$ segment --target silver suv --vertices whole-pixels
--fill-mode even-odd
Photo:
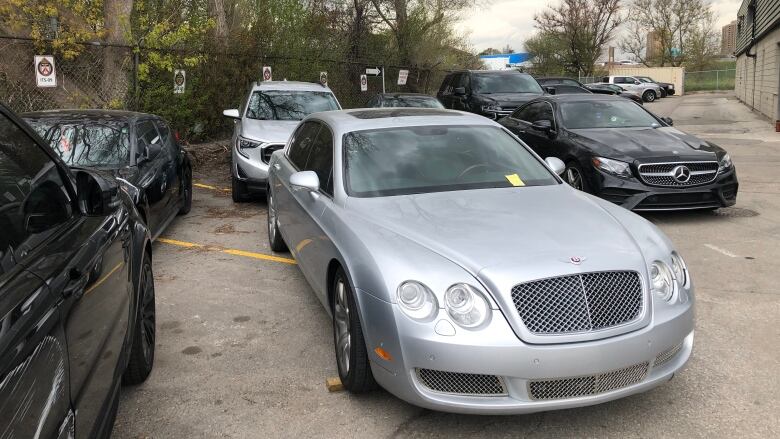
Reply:
[[[240,109],[230,109],[222,111],[224,116],[235,119],[235,126],[232,141],[232,197],[235,202],[246,200],[253,194],[265,192],[267,183],[268,163],[273,152],[283,148],[299,122],[310,113],[342,109],[339,103],[329,87],[314,83],[287,81],[267,81],[253,84]]]

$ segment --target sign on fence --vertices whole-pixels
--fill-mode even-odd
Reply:
[[[174,71],[174,91],[173,89],[174,94],[183,94],[185,90],[186,82],[186,73],[184,70],[176,69]]]
[[[378,67],[374,68],[366,68],[366,75],[373,76],[378,76],[382,74],[382,70],[381,67]]]
[[[38,87],[57,87],[56,77],[55,62],[53,56],[49,55],[35,55],[34,60],[36,79],[36,83]]]
[[[272,70],[270,66],[263,66],[262,71],[262,80],[265,81],[271,81],[272,79]]]
[[[406,85],[408,77],[409,71],[407,70],[399,70],[398,80],[397,85]]]
[[[320,84],[324,86],[327,86],[328,82],[328,78],[326,70],[322,72],[320,72]]]
[[[360,88],[362,92],[364,92],[368,90],[367,83],[367,76],[365,75],[360,75]]]

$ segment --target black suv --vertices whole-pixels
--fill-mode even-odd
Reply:
[[[492,71],[480,70],[466,70],[451,72],[446,76],[437,94],[437,98],[441,101],[445,108],[466,111],[482,115],[495,120],[510,114],[521,105],[544,94],[544,90],[532,76],[515,70]]]
[[[100,171],[68,167],[28,126],[0,104],[0,414],[0,436],[21,438],[44,437],[106,437],[110,435],[119,398],[119,383],[134,384],[144,381],[152,370],[155,346],[155,305],[149,232],[129,196],[113,177]]]

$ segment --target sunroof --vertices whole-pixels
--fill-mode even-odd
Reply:
[[[387,108],[389,109],[362,110],[352,111],[347,114],[359,119],[376,119],[397,117],[420,116],[460,116],[460,113],[437,109],[427,109],[397,108]]]

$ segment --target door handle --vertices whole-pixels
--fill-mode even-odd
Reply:
[[[88,277],[76,268],[71,268],[68,273],[70,279],[63,290],[62,293],[63,298],[66,299],[72,296],[78,299],[83,295],[84,289],[88,281]]]

